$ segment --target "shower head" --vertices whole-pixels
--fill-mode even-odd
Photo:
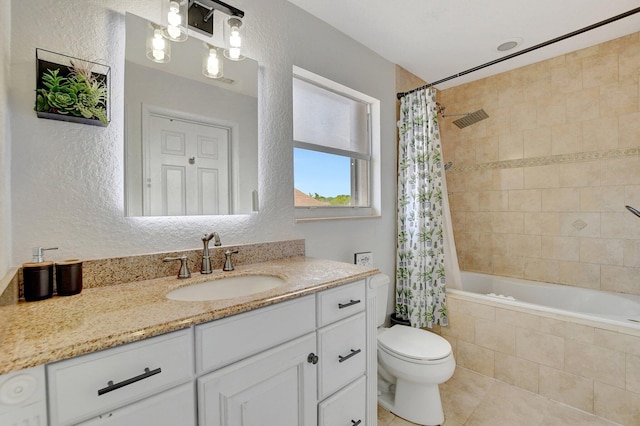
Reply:
[[[476,123],[489,117],[487,113],[482,109],[473,112],[467,113],[464,117],[453,121],[453,124],[462,129],[463,128],[471,125]]]
[[[457,114],[445,114],[446,107],[440,103],[436,102],[436,108],[437,114],[441,115],[443,118],[455,116],[463,116],[463,117],[452,122],[457,126],[462,129],[463,128],[476,123],[489,117],[487,113],[482,109],[478,110],[474,112],[461,113]]]

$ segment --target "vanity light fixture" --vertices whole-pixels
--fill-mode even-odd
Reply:
[[[177,42],[181,42],[187,40],[188,36],[187,32],[189,0],[163,0],[163,8],[162,15],[164,20],[163,23],[164,26],[163,31],[164,36],[169,40]]]
[[[171,53],[171,44],[163,35],[163,31],[149,22],[147,31],[146,54],[147,58],[156,63],[166,63],[170,61]]]
[[[203,75],[209,78],[218,79],[223,77],[223,64],[222,55],[217,47],[205,44],[205,52],[203,56]]]
[[[243,11],[221,1],[217,0],[188,0],[189,5],[188,12],[188,25],[206,35],[213,36],[213,14],[216,10],[225,14],[231,17],[238,17],[241,19],[245,16]]]

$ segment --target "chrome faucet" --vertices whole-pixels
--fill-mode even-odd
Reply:
[[[208,235],[205,234],[202,238],[203,244],[204,245],[201,266],[201,274],[212,274],[212,269],[209,250],[208,244],[211,239],[214,239],[214,246],[221,246],[221,242],[219,236],[217,232],[214,232]]]

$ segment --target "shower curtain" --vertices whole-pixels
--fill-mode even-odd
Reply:
[[[431,327],[435,324],[447,325],[445,256],[443,218],[444,211],[443,194],[443,175],[444,171],[436,106],[436,89],[430,88],[407,94],[401,100],[400,118],[399,123],[397,226],[396,270],[396,317],[409,321],[412,327]]]

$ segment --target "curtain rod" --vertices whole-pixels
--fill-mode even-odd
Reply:
[[[397,93],[397,98],[399,99],[408,94],[424,89],[429,88],[436,85],[465,75],[496,64],[513,58],[550,45],[569,38],[606,25],[640,12],[640,7],[639,7],[626,12],[575,31],[533,46],[503,57],[469,69],[442,79],[411,90],[406,92],[401,92]]]

